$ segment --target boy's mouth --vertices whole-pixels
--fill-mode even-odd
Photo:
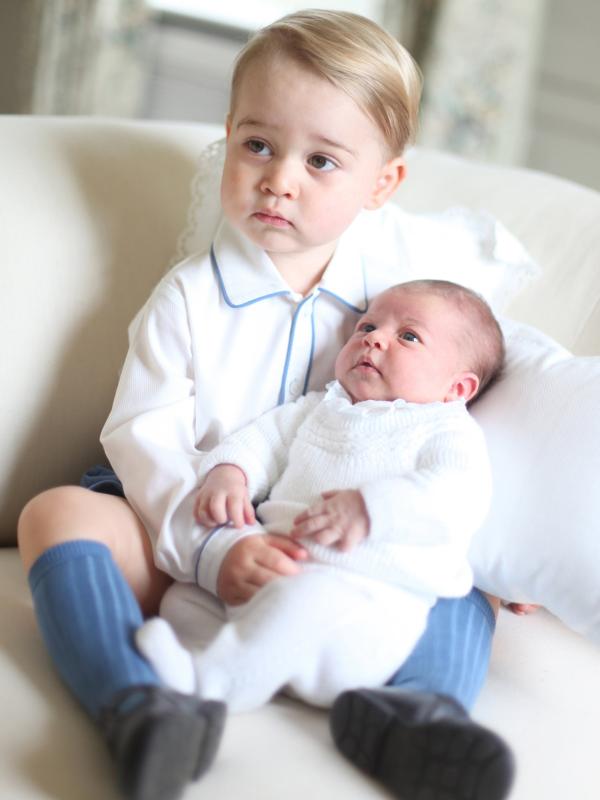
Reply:
[[[285,218],[275,213],[267,211],[259,211],[252,214],[256,219],[264,224],[279,228],[285,228],[292,227],[292,223]]]

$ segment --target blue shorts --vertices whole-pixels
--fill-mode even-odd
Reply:
[[[80,486],[91,490],[97,492],[121,497],[125,497],[122,484],[112,468],[100,465],[95,465],[86,471],[83,475],[80,481]]]

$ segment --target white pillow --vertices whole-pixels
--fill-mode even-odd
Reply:
[[[397,273],[399,264],[403,265],[402,279],[436,278],[449,280],[465,285],[481,294],[497,314],[505,310],[508,304],[531,280],[539,275],[539,269],[519,242],[492,215],[461,208],[454,208],[434,214],[416,214],[403,211],[397,201],[392,200],[379,210],[362,212],[352,226],[352,234],[363,245],[368,244],[371,256],[388,265],[390,275]],[[208,250],[221,217],[220,198],[220,182],[225,153],[225,139],[210,144],[201,153],[191,187],[192,198],[185,228],[179,238],[176,259],[182,260],[193,253]]]
[[[574,357],[561,346],[532,327],[506,320],[503,324],[507,343],[507,364],[502,378],[472,406],[472,413],[482,426],[488,443],[494,478],[494,497],[489,517],[473,542],[470,555],[477,586],[506,600],[540,603],[570,626],[600,644],[600,379],[600,357]]]

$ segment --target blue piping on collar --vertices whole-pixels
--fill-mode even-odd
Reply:
[[[233,302],[227,293],[214,250],[214,245],[211,245],[210,252],[211,263],[216,274],[217,280],[223,297],[227,305],[233,308],[242,308],[272,297],[288,295],[292,294],[291,290],[282,290],[263,295],[244,302],[237,304]],[[325,288],[318,287],[318,291],[327,294],[340,302],[347,307],[356,312],[361,314],[366,312],[368,307],[368,301],[365,301],[365,306],[361,308],[352,304],[339,295]],[[367,298],[366,282],[363,268],[364,297]]]
[[[356,312],[362,314],[366,312],[368,307],[368,301],[365,301],[365,306],[362,308],[355,306],[347,301],[343,298],[331,291],[323,288],[319,288],[319,292],[326,294],[332,297],[340,302],[347,307]],[[366,296],[366,290],[365,292],[365,298]]]
[[[365,268],[363,263],[362,267],[363,279],[363,290],[365,301],[364,309],[357,306],[354,306],[342,297],[341,297],[330,289],[324,289],[320,286],[318,291],[328,295],[334,298],[344,305],[359,314],[364,314],[369,306],[369,302],[367,298],[367,281],[365,273]]]
[[[361,259],[361,268],[363,283],[363,287],[364,307],[359,307],[352,304],[339,295],[325,288],[319,288],[319,292],[322,292],[334,298],[350,309],[358,313],[363,314],[367,311],[369,303],[368,297],[365,265],[364,260]]]
[[[260,296],[256,298],[237,304],[232,301],[227,293],[214,251],[214,246],[211,245],[210,254],[211,263],[215,272],[222,295],[227,305],[232,308],[242,308],[272,297],[292,294],[289,290],[283,290]]]

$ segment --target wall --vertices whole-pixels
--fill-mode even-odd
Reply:
[[[596,0],[548,0],[545,34],[543,35],[537,89],[535,96],[531,138],[527,163],[534,168],[552,172],[600,190],[600,3]]]

